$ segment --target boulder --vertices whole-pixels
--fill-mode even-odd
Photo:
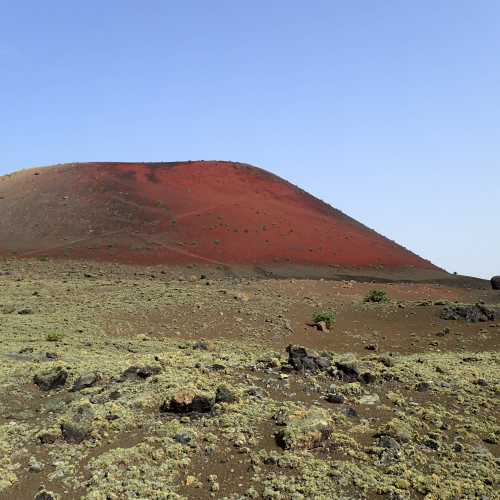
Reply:
[[[61,427],[62,436],[66,442],[78,444],[90,438],[94,423],[95,413],[90,404],[83,404],[62,420]]]
[[[287,347],[288,357],[288,364],[293,367],[296,371],[324,371],[329,369],[331,365],[331,361],[327,356],[323,356],[312,350],[298,345],[290,345]]]
[[[491,283],[492,289],[496,290],[500,290],[500,276],[493,276],[490,281]]]
[[[85,388],[93,387],[101,378],[100,374],[96,372],[88,372],[80,375],[75,381],[71,389],[72,392],[79,391]]]
[[[280,414],[278,422],[285,427],[276,433],[276,441],[278,445],[284,449],[298,450],[303,449],[312,449],[320,446],[331,435],[332,429],[332,420],[328,412],[321,408],[312,408],[308,410],[302,409],[291,412]]]
[[[126,369],[123,373],[121,377],[121,381],[130,380],[144,380],[152,376],[160,373],[161,368],[157,366],[151,366],[147,365],[145,366],[132,366]]]
[[[184,390],[176,393],[168,402],[166,401],[160,406],[160,411],[180,414],[197,413],[210,413],[213,409],[215,403],[215,399],[202,394],[199,394],[190,390]]]
[[[495,321],[496,317],[496,311],[478,303],[474,305],[453,305],[447,306],[441,311],[440,318],[447,320],[462,320],[475,323],[476,322]]]
[[[215,400],[216,403],[232,403],[237,402],[238,398],[234,392],[230,390],[227,386],[219,386],[216,391]]]
[[[336,368],[343,374],[344,378],[356,380],[360,378],[361,374],[360,368],[354,360],[348,361],[339,361],[335,363]]]
[[[47,391],[61,387],[65,385],[68,376],[68,372],[64,368],[60,367],[56,367],[46,371],[35,374],[33,379],[33,383],[37,385],[42,391]]]
[[[47,490],[44,487],[37,492],[33,498],[33,500],[59,500],[60,496],[59,495]]]

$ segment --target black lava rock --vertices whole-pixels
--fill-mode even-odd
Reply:
[[[95,385],[101,378],[100,374],[96,372],[88,372],[90,373],[85,373],[79,376],[74,383],[71,389],[72,392],[79,391],[85,388],[91,387]]]
[[[474,305],[453,305],[447,306],[441,311],[440,318],[447,320],[462,320],[475,323],[476,322],[495,321],[497,312],[481,304],[476,304]]]
[[[299,345],[290,345],[287,347],[288,357],[288,363],[295,371],[323,371],[328,370],[331,366],[331,361],[327,356],[319,354],[312,350]]]
[[[166,400],[161,406],[159,411],[163,412],[169,412],[178,414],[201,413],[210,413],[213,409],[215,403],[215,399],[204,395],[197,394],[191,391],[180,391],[167,402]]]
[[[161,368],[156,366],[150,366],[132,366],[128,368],[123,372],[122,376],[122,380],[144,380],[152,376],[160,373]]]
[[[228,388],[225,386],[219,386],[216,391],[215,400],[216,403],[232,403],[237,401],[238,399],[236,395]]]

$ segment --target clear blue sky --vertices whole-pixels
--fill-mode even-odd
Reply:
[[[0,174],[31,166],[74,161],[220,159],[247,162],[269,169],[450,271],[486,277],[500,272],[500,2],[494,0],[355,1],[233,0],[165,1],[50,1],[0,0]]]

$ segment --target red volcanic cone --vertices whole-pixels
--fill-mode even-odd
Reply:
[[[14,253],[21,257],[41,255],[147,264],[182,264],[191,262],[213,264],[259,266],[319,266],[409,268],[436,270],[435,266],[282,179],[256,167],[232,162],[199,162],[169,163],[99,163],[73,164],[23,171],[0,178],[0,253],[6,255]]]

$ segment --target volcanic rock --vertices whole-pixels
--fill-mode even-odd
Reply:
[[[491,284],[492,288],[495,290],[500,290],[500,276],[495,276],[490,279]]]
[[[160,406],[160,411],[165,412],[169,412],[181,414],[194,413],[210,413],[213,409],[215,402],[214,398],[208,396],[203,394],[199,394],[193,391],[186,390],[177,392],[168,402],[166,401]]]
[[[278,445],[285,449],[311,449],[317,447],[331,435],[332,429],[332,421],[328,412],[321,408],[312,408],[308,410],[299,410],[285,414],[280,416],[280,422],[285,427],[276,433],[276,440]]]
[[[454,305],[446,306],[442,311],[440,315],[441,318],[447,320],[464,320],[468,322],[476,322],[495,321],[497,312],[481,304],[476,304],[474,305]]]
[[[156,375],[161,372],[161,368],[157,366],[151,366],[148,365],[144,366],[132,366],[126,369],[123,373],[121,377],[122,381],[127,380],[144,380],[154,375]]]
[[[288,364],[292,366],[297,371],[323,371],[328,369],[331,365],[331,361],[328,357],[319,355],[317,352],[299,345],[289,345],[287,348],[288,356]]]
[[[332,265],[370,269],[379,266],[395,269],[414,269],[448,276],[444,271],[286,181],[262,169],[240,163],[213,161],[163,163],[89,163],[69,164],[37,169],[35,177],[33,170],[27,169],[0,178],[0,255],[39,256],[54,258],[90,259],[137,264],[177,264],[248,265],[265,273],[273,273],[279,266],[287,272],[294,266],[303,275],[318,275],[318,269],[328,269]],[[335,253],[331,252],[332,241],[335,245]]]
[[[229,389],[228,387],[224,386],[219,386],[216,391],[215,400],[216,403],[232,403],[237,401],[238,399],[234,392]]]
[[[90,438],[93,427],[93,423],[95,414],[90,404],[82,404],[67,417],[64,418],[61,424],[61,429],[63,437],[68,443],[80,443],[85,440]]]
[[[54,493],[43,488],[37,492],[33,498],[33,500],[59,500],[60,496]]]
[[[89,373],[84,373],[77,378],[73,385],[71,389],[72,392],[78,391],[86,388],[94,386],[101,378],[100,374],[96,372],[87,372]]]
[[[56,367],[46,371],[35,374],[33,379],[33,383],[37,385],[41,390],[46,391],[58,388],[64,386],[66,382],[68,376],[68,372],[64,368],[60,367]]]

